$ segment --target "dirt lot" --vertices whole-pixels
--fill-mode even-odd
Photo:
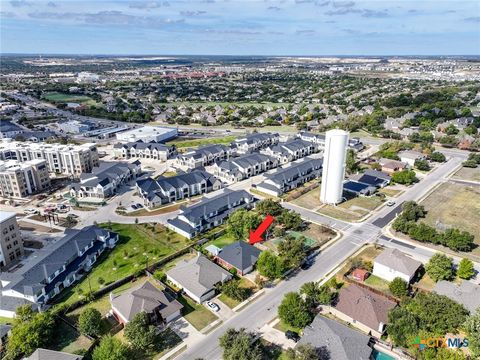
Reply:
[[[459,179],[471,181],[475,181],[480,182],[480,169],[479,167],[475,168],[471,168],[463,167],[454,174],[452,178],[455,179]]]

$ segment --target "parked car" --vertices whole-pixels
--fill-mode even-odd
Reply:
[[[390,207],[395,205],[395,202],[393,201],[389,201],[385,204]]]
[[[24,210],[24,213],[27,215],[31,215],[40,213],[39,212],[39,210],[32,208],[28,208]]]
[[[297,342],[301,339],[300,338],[299,334],[293,331],[289,330],[288,329],[285,333],[286,338],[290,340],[294,340],[292,341]]]
[[[138,208],[136,204],[133,204],[131,205],[132,209],[136,210]]]
[[[136,204],[136,205],[138,209],[143,208],[143,205],[139,203]]]
[[[207,307],[211,309],[214,312],[218,312],[220,309],[218,305],[210,301],[207,301],[206,303]]]
[[[301,268],[302,270],[306,270],[310,268],[313,264],[313,261],[309,259],[306,260],[306,261],[301,264]]]

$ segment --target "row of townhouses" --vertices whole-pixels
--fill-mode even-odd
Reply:
[[[180,214],[175,218],[168,221],[168,228],[190,239],[207,230],[222,224],[230,214],[239,209],[253,207],[256,200],[251,194],[243,190],[235,191],[228,189],[224,189],[222,193],[210,198],[203,198],[199,203],[192,206],[183,207]]]
[[[68,145],[37,143],[26,143],[14,141],[2,141],[0,144],[0,160],[16,160],[19,162],[25,162],[33,160],[45,160],[49,173],[63,174],[76,177],[83,173],[91,172],[99,163],[99,158],[97,149],[95,144]]]
[[[319,149],[323,150],[325,146],[325,135],[323,134],[314,133],[306,132],[299,132],[298,137],[302,140],[310,142],[317,144]],[[348,143],[348,147],[356,151],[360,151],[365,148],[363,144],[359,138],[351,138]]]
[[[102,162],[99,167],[94,169],[93,173],[85,173],[80,175],[80,182],[70,185],[70,196],[86,200],[90,199],[91,200],[104,199],[113,196],[121,185],[127,184],[129,182],[136,179],[141,173],[141,163],[137,160],[131,163],[121,162]]]
[[[189,169],[193,169],[210,165],[218,161],[227,160],[231,157],[232,153],[232,149],[230,147],[223,145],[209,145],[178,155],[176,161],[179,166],[188,168]]]
[[[7,197],[22,198],[45,190],[49,188],[51,184],[48,171],[45,160],[39,159],[37,160],[30,160],[22,163],[15,160],[0,161],[0,196]]]
[[[253,153],[234,158],[230,158],[230,160],[217,163],[213,165],[213,174],[225,182],[229,183],[233,183],[259,174],[265,172],[278,166],[278,160],[267,155],[257,153]]]
[[[115,158],[122,159],[129,159],[133,158],[144,159],[151,159],[156,160],[165,161],[170,158],[176,154],[176,148],[174,145],[170,146],[157,142],[151,142],[135,141],[137,142],[121,143],[115,144],[113,149]]]
[[[172,177],[161,177],[157,179],[147,178],[136,181],[136,185],[139,195],[143,198],[145,206],[152,208],[161,205],[203,194],[213,191],[218,190],[222,187],[222,183],[212,175],[204,171],[199,170],[195,170],[189,173],[180,174]]]
[[[305,141],[301,139],[294,139],[286,142],[281,142],[276,145],[270,146],[260,151],[262,153],[273,157],[278,160],[279,164],[284,164],[299,159],[317,152],[319,148],[317,144],[313,142]]]
[[[238,154],[245,154],[260,150],[269,146],[275,145],[280,141],[280,137],[278,133],[253,133],[241,138],[236,139],[231,145],[232,149]]]
[[[16,308],[21,305],[28,304],[37,309],[42,309],[48,301],[80,279],[88,272],[105,249],[114,247],[118,240],[118,234],[109,231],[95,226],[89,226],[80,230],[76,229],[67,229],[63,238],[38,251],[37,256],[29,258],[22,266],[10,272],[1,272],[0,277],[0,316],[14,317]]]
[[[293,163],[283,168],[279,168],[273,173],[265,175],[266,180],[256,186],[259,191],[275,196],[279,196],[291,190],[292,190],[309,181],[320,178],[322,171],[323,159],[304,158]]]

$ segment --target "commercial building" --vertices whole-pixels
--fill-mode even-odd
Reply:
[[[270,156],[257,153],[252,153],[235,158],[231,158],[227,161],[224,161],[213,165],[213,174],[222,180],[228,183],[232,183],[243,180],[267,171],[278,166],[278,160]]]
[[[91,172],[99,163],[99,159],[96,144],[90,143],[79,145],[69,145],[36,143],[25,143],[14,141],[2,141],[0,144],[0,160],[16,160],[20,162],[42,159],[46,161],[47,168],[50,173],[63,174],[77,177],[81,174]]]
[[[143,159],[150,159],[164,161],[176,154],[176,148],[174,145],[168,146],[162,143],[154,142],[150,142],[146,143],[142,141],[135,141],[137,142],[124,143],[126,144],[119,143],[114,145],[113,150],[115,158],[124,159],[136,158]]]
[[[42,309],[48,301],[60,293],[63,289],[68,287],[85,276],[105,249],[114,247],[118,240],[118,234],[109,231],[95,226],[89,226],[82,229],[66,229],[64,237],[37,251],[36,256],[30,258],[20,267],[9,272],[0,273],[0,316],[9,317],[14,317],[16,308],[27,303],[36,309]]]
[[[42,160],[31,160],[21,163],[15,160],[1,161],[0,159],[0,196],[7,197],[22,198],[45,190],[50,187],[51,183],[45,160]]]
[[[117,140],[124,142],[133,142],[137,141],[150,142],[164,142],[174,138],[178,136],[177,128],[173,128],[152,126],[143,126],[138,128],[137,128],[118,133],[116,135]]]
[[[70,134],[80,134],[85,133],[93,129],[93,125],[89,123],[81,122],[77,120],[69,120],[71,121],[62,122],[58,123],[57,126],[62,132]]]
[[[193,169],[210,165],[216,162],[224,160],[228,160],[232,154],[232,149],[224,145],[209,145],[178,155],[176,161],[178,166],[185,167],[189,169]]]
[[[91,200],[105,199],[114,195],[120,186],[136,179],[141,172],[141,165],[138,160],[131,163],[117,162],[107,162],[101,163],[99,167],[95,169],[92,173],[85,173],[80,176],[80,183],[70,185],[70,195],[78,199]]]
[[[180,174],[172,177],[161,177],[157,179],[148,178],[137,181],[136,186],[139,194],[143,199],[146,206],[150,208],[177,201],[221,189],[222,185],[220,181],[205,171],[196,170],[189,173]]]
[[[343,193],[343,182],[345,174],[345,164],[349,133],[342,130],[335,129],[326,132],[324,159],[323,166],[322,181],[320,195],[320,201],[327,204],[337,204],[342,201]]]
[[[322,169],[323,159],[304,158],[293,163],[270,174],[265,175],[266,180],[256,186],[259,191],[275,196],[279,196],[286,192],[290,191],[307,182],[316,179],[320,177],[322,173]]]
[[[190,239],[207,230],[222,224],[228,217],[232,213],[238,209],[252,207],[256,199],[250,194],[244,190],[234,191],[226,188],[222,193],[210,198],[205,198],[197,204],[187,207],[183,207],[181,213],[175,218],[168,221],[168,228]]]
[[[19,227],[16,218],[16,213],[0,211],[0,268],[2,268],[21,258],[24,254],[24,248]]]

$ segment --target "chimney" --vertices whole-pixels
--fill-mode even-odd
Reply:
[[[46,266],[46,264],[43,264],[42,269],[43,267],[44,275],[45,279],[48,279],[48,274]]]

